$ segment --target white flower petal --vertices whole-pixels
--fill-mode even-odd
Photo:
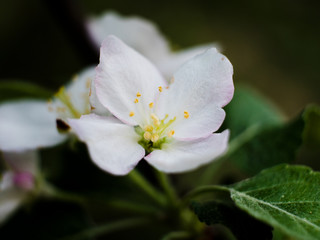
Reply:
[[[194,139],[204,137],[217,130],[223,122],[225,114],[221,108],[229,102],[233,95],[234,88],[232,78],[233,71],[232,66],[228,59],[219,53],[214,49],[210,49],[202,54],[197,56],[183,65],[174,76],[173,82],[169,87],[169,89],[160,94],[157,112],[161,119],[168,113],[169,118],[177,117],[177,119],[172,127],[176,132],[174,136],[179,139]],[[184,118],[184,112],[188,112],[189,118]]]
[[[91,158],[100,168],[115,175],[124,175],[131,171],[135,166],[144,156],[145,152],[143,148],[138,144],[139,136],[135,133],[134,128],[123,124],[114,118],[108,117],[103,117],[93,114],[83,116],[79,119],[69,119],[69,123],[80,139],[87,144]]]
[[[14,213],[14,211],[18,209],[18,208],[24,200],[26,193],[17,189],[12,188],[0,192],[0,225]]]
[[[56,115],[48,110],[47,104],[45,101],[35,100],[26,100],[24,101],[17,101],[7,102],[0,105],[0,150],[5,151],[22,151],[34,149],[41,147],[46,147],[55,145],[63,141],[66,137],[66,136],[59,134],[56,128]]]
[[[6,162],[15,172],[24,171],[28,172],[35,176],[36,176],[38,170],[39,152],[36,150],[30,150],[32,151],[18,152],[2,152],[3,158]]]
[[[145,157],[146,161],[147,161],[156,168],[161,171],[169,173],[175,173],[187,171],[194,169],[204,164],[208,163],[212,161],[219,156],[224,153],[227,148],[228,140],[229,136],[229,132],[227,129],[225,132],[213,134],[207,138],[184,142],[182,141],[177,141],[167,144],[163,149],[159,150],[155,150],[151,153]]]
[[[144,123],[149,107],[149,103],[154,102],[157,95],[159,86],[167,86],[165,81],[155,67],[146,59],[138,53],[126,45],[120,40],[113,36],[108,36],[102,45],[100,56],[100,63],[97,68],[97,72],[95,82],[97,96],[100,101],[111,113],[122,121],[131,125],[135,125]],[[134,101],[136,98],[140,101],[137,105]],[[130,112],[134,112],[134,117],[129,116]],[[141,93],[141,97],[137,97],[137,93]]]
[[[97,18],[91,18],[88,23],[88,29],[91,36],[95,43],[100,46],[103,40],[109,35],[114,35],[121,39],[128,45],[134,49],[139,52],[151,61],[155,63],[161,61],[166,58],[170,51],[168,44],[165,38],[159,31],[157,27],[151,22],[145,19],[138,17],[134,16],[130,17],[124,17],[114,12],[108,12]]]
[[[220,52],[220,47],[215,43],[208,43],[210,44],[205,44],[189,48],[176,52],[171,53],[166,56],[162,61],[156,62],[156,65],[160,71],[168,80],[171,79],[175,71],[177,71],[182,65],[183,64],[197,55],[203,53],[210,48],[218,48]]]
[[[91,83],[90,100],[91,109],[91,113],[94,113],[101,116],[109,116],[113,115],[107,110],[107,108],[102,105],[98,98],[96,94],[96,90],[95,85],[93,80]]]

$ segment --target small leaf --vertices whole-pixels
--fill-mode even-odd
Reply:
[[[229,187],[232,199],[238,207],[245,211],[249,214],[258,219],[279,229],[296,238],[306,240],[313,240],[320,239],[320,172],[314,172],[309,168],[301,166],[295,166],[281,165],[263,171],[255,177],[235,184]]]
[[[272,240],[272,228],[269,226],[255,219],[233,206],[230,206],[224,203],[219,202],[215,201],[203,202],[205,203],[197,202],[192,202],[191,206],[193,210],[196,214],[201,222],[205,222],[207,225],[218,224],[222,224],[228,227],[238,240]]]
[[[52,97],[53,93],[49,90],[46,89],[28,82],[16,80],[10,80],[5,81],[1,81],[0,86],[0,102],[9,100],[18,99],[28,98],[37,99],[47,99],[51,97]]]

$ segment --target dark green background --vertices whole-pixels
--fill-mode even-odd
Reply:
[[[223,46],[224,52],[233,64],[235,73],[234,78],[235,84],[246,83],[256,88],[270,98],[277,104],[290,116],[296,115],[308,102],[320,103],[319,91],[320,87],[320,33],[319,6],[318,1],[277,0],[261,1],[254,0],[240,1],[235,0],[225,1],[179,1],[167,0],[159,1],[79,0],[74,1],[80,8],[84,16],[95,15],[111,9],[126,15],[140,15],[155,22],[175,47],[182,48],[202,43],[217,41]],[[49,10],[47,2],[55,0],[1,0],[0,8],[0,79],[12,78],[25,79],[56,90],[60,85],[69,80],[72,75],[87,65],[84,55],[79,53],[74,43],[62,29]]]

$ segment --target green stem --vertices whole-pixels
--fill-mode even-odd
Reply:
[[[195,189],[191,191],[184,196],[182,200],[184,205],[187,205],[191,199],[196,197],[201,194],[208,192],[212,192],[213,190],[215,191],[230,192],[230,189],[224,186],[215,185],[211,185],[209,186],[202,186]]]
[[[183,231],[177,231],[175,232],[171,232],[163,237],[161,240],[167,240],[178,239],[182,239],[191,237],[191,234],[189,232]]]
[[[157,203],[162,206],[164,206],[166,202],[164,195],[154,188],[154,186],[149,183],[137,170],[132,170],[129,175],[128,175],[135,184],[140,187],[141,190],[145,193],[152,199]]]
[[[123,229],[132,228],[147,224],[150,222],[150,219],[144,218],[131,218],[133,219],[128,219],[116,221],[95,227],[88,229],[82,231],[73,235],[68,236],[61,239],[59,240],[79,240],[91,238],[118,231]]]
[[[173,187],[167,174],[164,173],[155,169],[156,175],[157,178],[162,188],[166,194],[170,203],[175,207],[179,205],[179,198],[174,187]]]
[[[84,205],[86,204],[86,199],[78,195],[69,193],[58,189],[50,184],[46,182],[42,182],[42,185],[39,192],[40,194],[41,195],[45,197],[50,197],[64,201],[68,202],[72,202],[77,204]]]

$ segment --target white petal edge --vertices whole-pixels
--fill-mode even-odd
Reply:
[[[37,150],[29,150],[31,151],[19,152],[2,152],[2,155],[4,160],[9,166],[13,171],[17,172],[22,171],[26,171],[30,173],[34,176],[36,176],[38,171],[38,163],[40,158],[39,153]]]
[[[145,151],[138,143],[139,137],[135,132],[133,127],[123,124],[118,120],[112,117],[104,117],[93,114],[88,115],[84,115],[79,119],[69,119],[69,123],[80,139],[87,144],[91,158],[96,165],[102,169],[114,175],[124,175],[130,172],[145,155]]]
[[[167,80],[171,79],[175,71],[176,71],[186,62],[196,56],[202,53],[203,53],[210,48],[217,48],[221,53],[221,47],[216,43],[210,43],[206,44],[203,44],[192,47],[168,54],[162,61],[156,63],[156,65],[160,71],[165,77]]]
[[[189,171],[197,168],[212,161],[223,154],[227,150],[229,136],[229,132],[230,131],[226,130],[221,133],[216,133],[206,138],[192,141],[176,141],[168,144],[163,149],[159,150],[155,150],[145,157],[146,161],[159,170],[168,173],[176,173]]]
[[[4,223],[18,208],[22,203],[24,200],[26,196],[25,192],[18,189],[11,188],[0,192],[0,225]]]
[[[16,151],[22,151],[35,149],[41,147],[47,147],[56,145],[65,140],[66,136],[59,134],[56,128],[56,116],[53,112],[49,112],[47,102],[38,100],[21,100],[19,101],[13,101],[4,103],[0,105],[0,150],[9,152]]]
[[[87,27],[91,37],[98,47],[100,46],[104,39],[109,35],[114,35],[123,40],[125,43],[139,52],[151,61],[155,63],[159,62],[166,58],[170,54],[170,49],[166,39],[160,32],[155,24],[150,21],[137,16],[121,16],[120,14],[110,11],[112,12],[107,12],[98,17],[93,17],[88,20]]]
[[[137,52],[126,45],[119,39],[114,36],[108,36],[102,44],[100,55],[100,62],[96,70],[96,76],[95,81],[96,91],[99,101],[115,116],[123,122],[130,125],[138,125],[145,124],[146,119],[149,118],[147,109],[149,109],[149,103],[155,102],[159,92],[158,90],[159,86],[165,87],[167,83],[155,67],[145,58]],[[137,97],[138,91],[142,96],[138,98],[140,102],[136,104],[134,101]],[[134,117],[130,117],[130,112],[135,112]]]

